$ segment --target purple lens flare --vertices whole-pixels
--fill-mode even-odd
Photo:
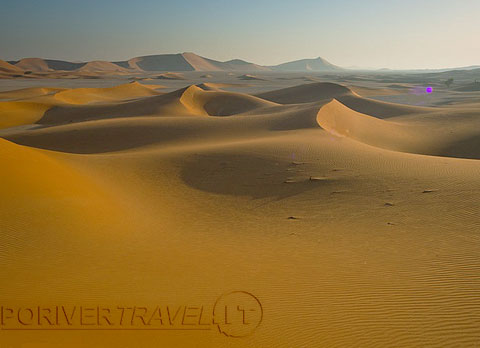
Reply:
[[[420,95],[431,94],[433,93],[433,87],[431,86],[417,86],[410,89],[410,93],[413,94],[420,96]]]

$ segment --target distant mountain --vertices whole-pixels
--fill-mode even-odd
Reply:
[[[98,72],[125,72],[123,73],[129,72],[129,70],[125,68],[111,62],[103,61],[93,61],[85,64],[76,70],[77,71],[93,73]]]
[[[179,54],[168,54],[144,56],[133,58],[127,61],[117,62],[114,63],[122,67],[145,71],[269,71],[269,68],[260,66],[255,64],[243,61],[238,59],[225,62],[222,62],[202,57],[190,52]]]
[[[272,70],[268,67],[262,66],[252,63],[248,62],[238,59],[233,59],[235,60],[230,60],[226,62],[221,63],[219,62],[221,67],[225,70],[228,71],[268,71]]]
[[[14,65],[23,70],[28,71],[43,72],[60,70],[65,71],[72,71],[80,68],[87,63],[74,63],[66,61],[57,60],[53,60],[38,58],[25,58],[18,61],[10,61],[9,63]]]
[[[280,71],[303,72],[311,72],[340,71],[344,69],[330,63],[324,59],[320,57],[314,59],[305,59],[289,62],[274,66],[269,67],[275,71]]]
[[[185,59],[182,54],[166,54],[162,55],[156,55],[137,57],[131,59],[127,61],[115,62],[114,63],[124,68],[128,68],[140,71],[193,71],[195,70]]]
[[[203,57],[191,52],[184,52],[186,53],[153,55],[137,57],[123,61],[105,62],[107,61],[77,62],[70,62],[66,61],[37,58],[27,58],[16,61],[7,62],[24,71],[29,71],[41,73],[57,71],[70,71],[95,73],[108,72],[112,73],[139,72],[158,72],[211,71],[230,71],[247,72],[270,71],[303,71],[307,72],[340,70],[342,69],[332,64],[321,58],[313,59],[308,59],[287,63],[272,67],[262,66],[239,59],[235,59],[223,62]]]

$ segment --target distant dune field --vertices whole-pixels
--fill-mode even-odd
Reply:
[[[102,78],[114,76],[137,75],[152,72],[168,72],[172,73],[197,71],[208,72],[245,72],[302,71],[309,72],[342,71],[345,70],[332,64],[321,58],[301,60],[273,66],[264,66],[238,59],[234,59],[223,62],[203,57],[191,52],[185,52],[176,54],[164,54],[136,57],[122,61],[101,61],[75,62],[38,58],[25,58],[11,62],[0,61],[0,78],[64,78],[68,79],[75,78]]]

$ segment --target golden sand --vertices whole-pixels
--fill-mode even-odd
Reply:
[[[255,95],[222,91],[220,86],[191,86],[166,94],[138,84],[102,89],[60,89],[8,92],[8,101],[0,102],[0,127],[35,124],[33,129],[5,132],[0,142],[0,261],[2,265],[0,303],[17,306],[76,304],[150,306],[159,303],[173,303],[181,306],[211,304],[223,293],[240,290],[253,294],[261,303],[264,318],[254,332],[243,338],[226,337],[215,329],[203,331],[0,331],[1,342],[7,346],[48,347],[129,347],[465,347],[478,345],[480,335],[479,218],[480,188],[480,122],[474,109],[413,107],[375,101],[360,96],[346,87],[329,83],[317,83]]]

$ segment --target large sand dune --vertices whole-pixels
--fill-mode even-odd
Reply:
[[[155,91],[155,88],[160,87],[155,85],[143,85],[137,82],[133,82],[131,83],[117,86],[110,88],[86,88],[70,89],[62,91],[55,94],[55,99],[70,104],[86,104],[94,102],[119,101],[130,99],[134,99],[140,97],[157,95],[161,93]]]
[[[295,71],[299,72],[314,71],[338,71],[343,69],[334,65],[319,56],[318,58],[312,59],[304,59],[285,63],[275,66],[270,67],[274,70],[279,71]]]
[[[23,70],[21,68],[11,64],[2,60],[0,60],[0,72],[22,72]]]
[[[0,100],[15,100],[30,99],[42,96],[54,94],[61,91],[66,90],[62,88],[57,88],[35,87],[31,88],[25,88],[18,90],[0,92]]]
[[[72,71],[80,68],[87,63],[76,63],[65,61],[57,60],[53,60],[38,58],[25,58],[15,62],[15,66],[16,66],[24,70],[36,72],[45,72],[59,70]]]
[[[423,107],[402,105],[365,98],[343,85],[331,83],[314,83],[253,94],[224,91],[231,83],[187,85],[164,94],[139,82],[110,88],[36,88],[0,93],[0,214],[1,302],[22,306],[40,303],[128,304],[135,307],[168,302],[197,305],[213,302],[220,294],[241,289],[257,296],[265,313],[261,324],[252,335],[237,339],[218,334],[218,330],[174,332],[36,332],[0,331],[2,341],[12,345],[40,340],[47,345],[109,347],[155,346],[182,347],[441,347],[474,346],[480,336],[479,257],[480,119],[477,107]],[[156,61],[136,61],[138,67],[154,65]],[[206,68],[205,62],[196,61],[197,69]]]
[[[191,52],[186,52],[179,54],[169,54],[145,56],[133,58],[127,61],[121,62],[116,62],[119,66],[128,67],[139,70],[148,71],[173,71],[177,72],[182,71],[269,71],[269,68],[250,63],[240,60],[233,60],[225,62],[222,62],[202,57]]]
[[[351,90],[346,87],[332,83],[311,83],[313,84],[308,84],[296,86],[264,93],[257,95],[258,97],[275,102],[283,104],[292,104],[313,102],[352,94]]]
[[[468,111],[458,112],[455,116],[432,111],[430,115],[419,114],[409,115],[407,119],[394,119],[387,121],[371,116],[359,113],[334,100],[322,108],[319,112],[317,120],[322,128],[338,136],[345,136],[375,146],[398,151],[441,156],[450,156],[480,159],[480,119],[477,112]]]
[[[48,64],[45,60],[38,58],[24,58],[16,63],[15,66],[21,69],[31,71],[40,71],[44,72],[53,70],[48,66]]]
[[[93,61],[87,63],[81,67],[77,69],[77,71],[82,72],[102,72],[107,73],[118,72],[125,73],[129,72],[129,70],[122,67],[113,63],[105,61]]]
[[[162,86],[154,85],[142,85],[137,82],[126,84],[110,88],[84,88],[72,89],[50,88],[32,88],[0,93],[0,99],[8,99],[0,104],[0,129],[34,123],[49,119],[51,114],[61,114],[64,109],[69,116],[64,119],[57,119],[57,123],[63,123],[72,122],[76,116],[74,110],[79,110],[84,114],[91,112],[96,107],[91,107],[84,109],[79,109],[77,105],[96,104],[103,104],[114,101],[125,101],[130,99],[134,100],[140,97],[160,95],[163,93],[154,90]],[[122,109],[123,105],[113,105],[109,104],[106,108],[107,113],[116,109]],[[104,110],[105,107],[98,106],[98,110]],[[44,122],[48,125],[48,120]]]

